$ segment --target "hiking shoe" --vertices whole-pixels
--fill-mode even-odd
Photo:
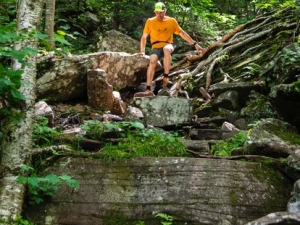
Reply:
[[[153,92],[149,90],[144,91],[146,92],[138,92],[134,94],[134,98],[139,97],[154,97],[155,96]]]
[[[166,87],[169,81],[169,77],[165,76],[164,75],[163,79],[162,83],[163,81],[163,87]]]

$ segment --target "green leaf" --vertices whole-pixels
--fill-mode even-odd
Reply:
[[[67,180],[65,181],[68,186],[72,188],[78,188],[79,186],[79,182],[78,181],[74,179],[69,179],[71,180]]]
[[[47,179],[48,183],[52,184],[50,185],[55,185],[61,182],[58,176],[54,174],[50,174],[46,176],[45,179]]]
[[[38,53],[36,49],[26,47],[22,50],[27,54],[32,55],[37,55],[37,53]]]
[[[8,55],[9,56],[10,56],[18,60],[19,61],[23,61],[21,62],[25,61],[23,60],[27,54],[26,52],[22,51],[13,50],[9,52]]]
[[[43,199],[39,197],[35,196],[32,196],[31,198],[34,202],[38,204],[44,201],[43,200]]]
[[[23,176],[18,176],[17,181],[17,183],[24,184],[28,183],[27,182],[27,177]]]
[[[20,79],[21,81],[21,75],[22,75],[24,71],[20,69],[19,70],[15,70],[9,69],[7,71],[7,76],[11,78],[9,79],[13,80],[11,81],[17,84],[21,84]]]
[[[12,86],[13,84],[11,81],[5,78],[0,78],[0,89],[8,86]]]
[[[110,130],[118,129],[118,125],[116,124],[108,123],[110,124],[105,124],[105,126],[108,130],[112,131]]]
[[[49,36],[47,34],[43,34],[38,32],[34,34],[36,35],[35,36],[40,39],[43,40],[47,38]]]
[[[44,180],[36,177],[28,177],[27,180],[28,185],[34,188],[39,187],[39,184],[41,180]]]
[[[74,179],[70,176],[64,174],[64,175],[59,176],[60,179],[66,182],[67,185],[73,188],[77,188],[79,187],[79,183],[78,181]]]
[[[26,98],[20,91],[11,89],[10,92],[14,98],[15,102],[17,100],[26,100]]]
[[[145,127],[142,123],[135,121],[136,122],[132,122],[131,125],[133,127],[137,128],[138,129],[142,129],[140,130],[145,129]]]
[[[59,179],[66,181],[67,180],[72,179],[72,177],[68,175],[64,174],[60,176],[59,175]]]
[[[62,44],[64,44],[69,46],[73,45],[71,43],[66,40],[62,38],[54,38],[54,41],[58,42]]]
[[[22,173],[23,172],[34,171],[34,168],[31,167],[27,165],[22,165],[21,168]]]
[[[65,36],[66,34],[67,33],[62,30],[57,30],[57,34],[62,35],[60,36]]]

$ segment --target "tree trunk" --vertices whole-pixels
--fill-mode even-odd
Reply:
[[[11,105],[10,107],[14,112],[22,113],[23,117],[20,119],[20,123],[16,124],[9,120],[2,121],[1,125],[4,131],[3,140],[0,146],[2,154],[1,161],[2,174],[0,196],[0,217],[2,222],[14,220],[16,216],[21,215],[22,210],[22,206],[25,189],[24,185],[15,183],[20,170],[20,166],[25,163],[30,157],[32,145],[32,137],[34,113],[34,105],[36,97],[35,91],[36,87],[36,56],[31,56],[26,59],[30,66],[23,66],[18,62],[14,61],[13,68],[17,69],[23,68],[21,91],[26,98],[26,101],[20,103],[15,106]],[[33,28],[35,31],[40,23],[40,17],[43,7],[43,0],[36,1],[30,0],[18,0],[17,23],[17,30],[22,30],[29,33]],[[16,50],[20,50],[25,47],[36,49],[38,44],[36,39],[28,39],[19,43],[15,47]]]
[[[55,44],[53,39],[54,37],[54,25],[55,7],[55,0],[46,0],[45,19],[45,32],[48,36],[49,41],[51,50],[52,49],[55,48]]]

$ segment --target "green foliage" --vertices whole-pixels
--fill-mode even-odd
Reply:
[[[20,120],[22,114],[16,110],[15,110],[13,106],[20,102],[25,100],[25,96],[20,91],[21,86],[26,84],[22,83],[22,79],[23,69],[17,69],[11,68],[12,61],[15,60],[19,62],[22,66],[26,66],[30,67],[31,65],[27,63],[27,58],[37,54],[36,50],[25,46],[17,50],[14,48],[15,44],[27,40],[38,39],[42,41],[45,45],[47,36],[36,31],[32,30],[28,32],[24,31],[20,31],[16,32],[16,23],[14,22],[4,24],[0,24],[0,97],[3,101],[8,102],[11,107],[4,107],[0,109],[0,115],[4,116],[17,124]],[[46,131],[46,127],[44,128],[40,127],[36,125],[34,135],[36,147],[44,144],[49,143],[49,136],[42,136],[46,133],[51,136],[53,136],[55,132],[50,130]]]
[[[38,116],[37,118],[36,116],[36,120],[33,127],[33,138],[32,136],[33,143],[33,147],[42,147],[47,146],[52,144],[54,140],[59,134],[59,132],[49,127],[48,126],[48,120],[47,118],[42,116]]]
[[[46,35],[33,31],[28,32],[22,31],[16,32],[16,23],[14,22],[4,24],[0,24],[0,98],[9,103],[11,106],[25,100],[25,96],[19,91],[22,85],[22,77],[23,69],[12,69],[11,66],[13,60],[17,61],[23,66],[32,66],[27,63],[27,58],[37,54],[36,50],[25,46],[21,49],[16,50],[14,47],[16,43],[26,40],[36,38],[42,40],[46,38]],[[0,109],[0,115],[6,116],[11,120],[17,123],[20,119],[21,115],[13,111],[13,107],[9,108],[5,108]]]
[[[20,216],[17,216],[16,219],[15,219],[13,224],[16,225],[34,225],[34,223],[24,219]]]
[[[112,130],[118,131],[122,131],[118,133],[121,137],[125,137],[131,133],[128,133],[134,130],[141,130],[145,129],[144,125],[141,123],[136,121],[132,122],[125,121],[123,122],[113,123],[109,124],[105,124],[106,128],[110,131],[114,131]]]
[[[35,225],[35,223],[34,223],[22,218],[22,216],[16,216],[16,218],[12,219],[13,218],[6,220],[8,219],[4,219],[0,218],[0,224],[11,225]]]
[[[105,130],[105,126],[100,121],[92,120],[86,120],[80,127],[82,130],[86,132],[86,134],[85,135],[90,138],[100,140],[104,137],[103,136]]]
[[[99,121],[93,120],[86,120],[83,125],[80,126],[81,129],[86,132],[85,136],[92,139],[101,140],[103,139],[106,131],[116,131],[120,136],[121,137],[126,137],[128,133],[129,132],[136,129],[140,129],[141,130],[145,128],[143,124],[138,122],[124,122],[110,123],[104,124]]]
[[[242,74],[241,73],[241,77],[246,77],[251,78],[255,77],[260,74],[261,70],[261,66],[255,63],[252,62],[247,65],[248,66],[243,67],[243,71],[244,70]]]
[[[145,128],[143,124],[139,122],[135,121],[132,122],[126,121],[122,122],[120,122],[113,124],[106,124],[106,126],[109,130],[120,129],[118,128],[125,130],[130,131],[128,130],[134,129],[138,129],[143,130]]]
[[[293,92],[300,93],[300,79],[299,79],[295,82],[294,82],[291,88],[292,93]]]
[[[173,217],[167,214],[163,213],[157,213],[155,217],[157,217],[162,219],[165,221],[161,221],[161,224],[164,225],[172,225]]]
[[[246,107],[243,110],[243,112],[246,117],[248,122],[251,123],[254,121],[257,121],[261,119],[262,118],[277,118],[276,109],[275,111],[273,107],[271,104],[266,98],[262,97],[248,102]]]
[[[14,70],[7,68],[3,67],[2,63],[1,65],[0,63],[0,96],[4,99],[10,102],[17,102],[21,100],[25,100],[25,98],[23,94],[18,90],[21,86],[21,76],[23,72],[23,70]]]
[[[150,129],[146,129],[142,123],[136,122],[120,122],[104,124],[98,121],[92,120],[88,120],[80,127],[86,132],[85,136],[91,138],[99,140],[104,140],[108,132],[113,133],[118,137],[122,138],[123,141],[120,141],[116,144],[109,142],[100,150],[99,157],[110,160],[119,159],[124,159],[136,157],[149,156],[157,157],[178,156],[186,156],[190,155],[185,151],[185,146],[177,133],[169,133],[162,130]],[[79,142],[84,137],[78,137]]]
[[[163,220],[163,221],[160,222],[160,224],[165,225],[170,225],[174,224],[171,222],[174,220],[173,217],[165,213],[157,213],[153,212],[153,216],[154,214],[155,216],[156,217]],[[145,222],[143,221],[137,221],[139,222],[134,225],[145,225]]]
[[[190,155],[185,151],[185,146],[182,141],[177,134],[173,134],[169,133],[159,130],[145,129],[126,133],[125,139],[123,142],[119,142],[116,146],[109,142],[105,147],[100,150],[99,156],[110,160],[117,159],[129,158],[147,156],[157,157],[180,156],[186,156]]]
[[[31,55],[31,50],[27,48],[22,51],[17,51],[13,49],[13,43],[23,40],[23,35],[17,33],[13,31],[15,23],[10,23],[6,25],[0,25],[0,97],[9,102],[17,102],[25,99],[24,95],[18,90],[21,86],[21,76],[24,71],[20,69],[18,70],[14,70],[10,69],[11,58],[15,58],[17,60],[21,63],[26,63],[24,59],[27,56]]]
[[[31,175],[22,175],[18,176],[17,181],[19,183],[27,185],[28,189],[28,192],[30,199],[33,203],[37,203],[37,204],[43,201],[42,197],[47,196],[53,196],[55,192],[62,183],[64,183],[70,187],[73,188],[77,188],[79,187],[79,183],[71,177],[67,175],[64,175],[58,176],[54,174],[49,174],[43,177],[38,177],[35,173],[33,168],[29,166],[25,165],[22,165],[21,169],[24,173],[28,173]]]
[[[291,143],[296,145],[300,145],[300,137],[298,133],[293,131],[287,123],[286,127],[279,126],[275,124],[274,124],[271,123],[264,126],[268,129],[268,131],[273,133],[277,136],[281,138],[282,140],[287,141]]]
[[[211,153],[215,155],[216,156],[231,156],[231,153],[233,149],[243,146],[249,138],[248,137],[247,133],[243,131],[239,131],[241,132],[236,133],[233,138],[232,138],[228,141],[220,141],[215,144],[211,146]]]
[[[295,44],[295,49],[292,50],[288,48],[285,48],[279,56],[280,66],[287,67],[291,67],[291,66],[295,68],[296,69],[300,69],[300,64],[299,66],[300,58],[300,46],[296,46]]]
[[[252,3],[254,3],[256,7],[260,8],[261,9],[274,9],[283,8],[288,6],[292,7],[296,7],[296,1],[294,0],[284,0],[286,1],[278,0],[253,0]]]
[[[237,196],[233,190],[231,192],[230,190],[229,197],[229,198],[231,206],[236,206],[237,204]]]

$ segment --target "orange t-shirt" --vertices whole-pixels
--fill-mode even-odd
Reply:
[[[155,17],[147,19],[143,32],[149,34],[150,36],[150,41],[153,45],[152,46],[152,48],[160,48],[164,47],[167,43],[173,43],[173,33],[177,34],[177,35],[181,33],[182,31],[181,27],[179,26],[177,22],[174,18],[168,17],[166,16],[164,21],[160,21]],[[153,44],[154,42],[159,42],[154,44]]]

